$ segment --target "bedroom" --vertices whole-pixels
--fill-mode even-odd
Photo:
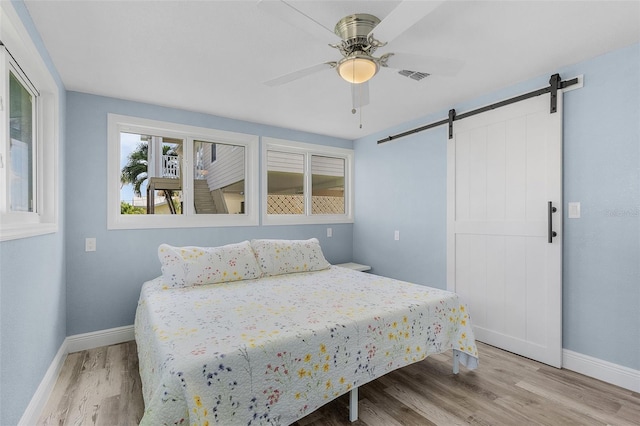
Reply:
[[[566,94],[564,133],[564,202],[582,202],[582,219],[568,219],[564,213],[563,320],[563,345],[565,355],[587,374],[611,381],[638,380],[640,367],[639,268],[640,245],[639,224],[639,76],[638,13],[627,13],[636,30],[631,40],[608,40],[597,55],[567,61],[562,55],[551,66],[521,74],[495,75],[487,89],[452,100],[407,119],[400,118],[374,132],[368,130],[367,107],[363,108],[364,132],[358,129],[358,119],[350,114],[351,105],[336,113],[341,121],[347,120],[356,136],[342,137],[322,135],[324,123],[278,122],[263,124],[257,119],[249,123],[218,114],[208,115],[183,107],[178,109],[146,99],[131,100],[125,97],[105,97],[72,89],[55,76],[60,92],[59,149],[58,231],[39,236],[1,242],[1,424],[15,424],[20,419],[67,337],[131,326],[141,283],[160,274],[155,249],[167,240],[176,245],[217,245],[255,238],[319,238],[330,263],[354,261],[373,266],[374,273],[418,283],[446,285],[446,126],[383,145],[375,143],[381,138],[444,118],[450,107],[462,112],[547,85],[549,75],[557,72],[567,78],[584,75],[584,87]],[[196,228],[176,230],[108,230],[107,225],[106,113],[141,117],[355,150],[355,215],[353,223],[276,226]],[[2,6],[12,8],[50,69],[55,67],[33,21],[29,2],[16,1]],[[96,237],[97,252],[85,252],[85,238]],[[273,77],[291,70],[286,65],[268,75]],[[598,44],[586,35],[581,43]],[[372,89],[371,109],[377,102]],[[565,36],[571,28],[559,27]],[[327,237],[327,227],[332,227],[332,237]],[[393,240],[398,229],[400,240]]]

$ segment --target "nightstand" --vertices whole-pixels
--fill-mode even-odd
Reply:
[[[371,270],[371,267],[367,265],[360,264],[352,262],[347,262],[349,263],[336,264],[335,266],[345,267],[346,268],[354,270],[363,272]]]

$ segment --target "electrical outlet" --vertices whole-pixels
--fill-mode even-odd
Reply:
[[[399,230],[395,230],[394,235],[394,239],[395,241],[399,241],[400,237],[399,234]]]
[[[328,227],[327,230],[327,236],[328,238],[332,237],[332,228]]]
[[[85,241],[85,251],[88,252],[92,252],[96,251],[97,246],[96,243],[96,238],[86,238]]]

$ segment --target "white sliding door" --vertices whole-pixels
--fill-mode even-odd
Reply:
[[[558,112],[550,114],[550,95],[546,94],[454,122],[454,137],[448,141],[447,212],[447,285],[449,290],[454,291],[469,305],[476,338],[481,341],[560,368],[562,357],[562,249],[562,93],[558,91]],[[557,211],[550,214],[556,236],[548,243],[549,200]]]

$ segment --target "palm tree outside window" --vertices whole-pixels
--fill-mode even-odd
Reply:
[[[146,202],[146,188],[149,183],[149,171],[154,169],[149,163],[149,144],[154,138],[150,136],[125,133],[121,133],[122,147],[136,145],[127,152],[123,149],[126,159],[122,165],[120,181],[123,188],[129,186],[132,191],[124,191],[127,195],[122,194],[121,205],[121,214],[145,214],[147,209],[143,207]],[[181,145],[172,139],[161,138],[162,160],[158,162],[160,170],[153,171],[153,177],[160,177],[174,179],[181,179],[179,171],[179,159],[178,152]],[[165,189],[157,191],[158,196],[153,198],[158,205],[154,210],[155,214],[175,212],[181,214],[181,190],[174,190]],[[163,202],[168,209],[160,208]]]

